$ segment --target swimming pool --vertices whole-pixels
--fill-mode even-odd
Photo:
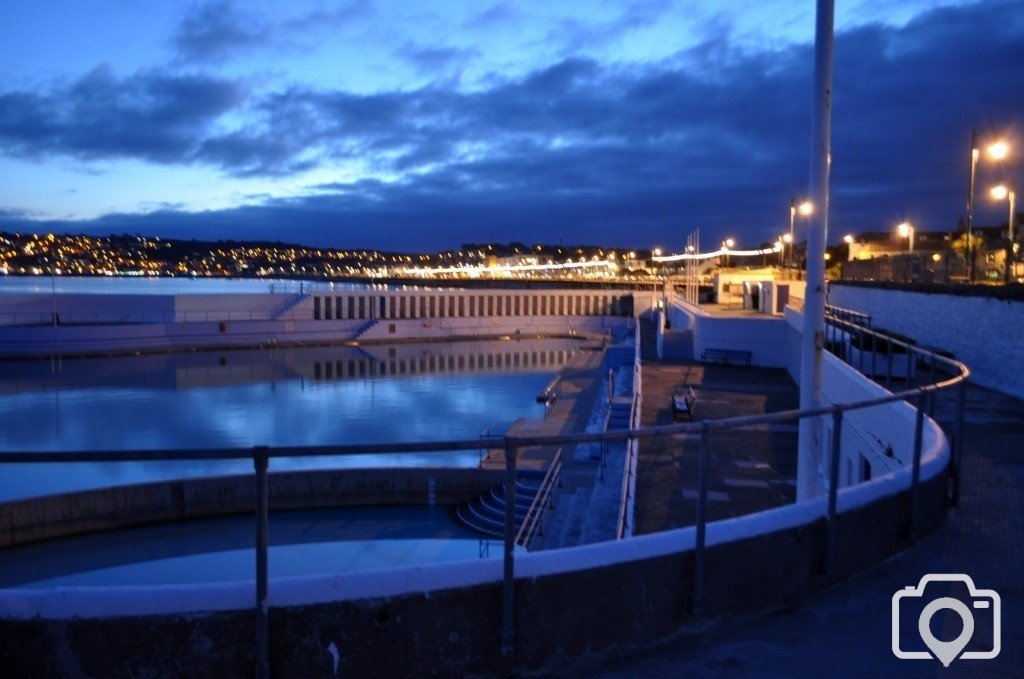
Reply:
[[[252,581],[255,576],[253,517],[249,515],[201,519],[74,537],[5,550],[0,565],[0,588],[106,587],[168,585]],[[272,513],[269,520],[269,574],[274,578],[373,571],[415,563],[434,563],[500,556],[500,545],[494,547],[450,522],[443,507],[385,507],[328,509]]]
[[[5,450],[105,450],[345,444],[474,438],[486,430],[499,435],[519,418],[543,416],[535,396],[578,347],[578,342],[561,339],[505,340],[208,352],[84,359],[5,362],[0,373],[0,446]],[[81,489],[205,475],[252,472],[251,461],[197,461],[6,465],[0,483],[0,501]],[[404,466],[476,466],[480,454],[471,451],[272,460],[271,471],[334,467]]]

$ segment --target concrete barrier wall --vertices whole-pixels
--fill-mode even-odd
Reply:
[[[324,344],[348,341],[414,341],[436,339],[487,337],[519,334],[536,335],[600,334],[630,327],[632,319],[612,316],[561,317],[478,318],[459,318],[435,320],[357,321],[273,321],[106,325],[0,327],[0,358],[48,357],[54,354],[68,356],[303,344]]]
[[[420,675],[441,677],[536,670],[580,657],[621,653],[651,644],[698,622],[691,614],[694,563],[692,548],[677,548],[669,552],[542,575],[530,575],[533,557],[558,558],[558,552],[540,553],[517,559],[518,577],[515,584],[515,654],[507,659],[500,654],[501,606],[500,558],[472,563],[474,571],[487,571],[480,579],[459,588],[466,564],[442,565],[453,585],[443,589],[359,598],[358,589],[377,590],[382,581],[396,582],[400,571],[349,575],[332,581],[327,588],[346,599],[315,605],[272,605],[281,585],[271,582],[270,639],[271,674],[275,676],[336,676],[331,647],[338,654],[337,668],[349,676],[405,676],[413,666]],[[98,618],[8,617],[0,622],[0,660],[15,676],[79,674],[99,676],[136,676],[141,673],[239,676],[254,671],[255,626],[251,609],[194,615],[108,615]],[[835,569],[827,576],[822,569],[826,529],[820,518],[753,536],[714,544],[707,551],[706,616],[742,615],[791,604],[905,548],[910,499],[905,490],[846,511],[838,519]],[[921,489],[921,531],[939,524],[945,507],[945,477],[940,474],[926,480]],[[679,540],[674,531],[590,548],[588,557],[611,545],[627,553],[642,554],[651,543]],[[252,599],[251,584],[238,594]],[[178,603],[190,597],[187,591],[178,591]]]
[[[271,345],[328,343],[349,340],[412,340],[521,334],[599,334],[627,327],[635,313],[645,313],[654,304],[654,293],[615,291],[432,290],[338,291],[332,294],[294,295],[56,295],[13,295],[0,298],[0,332],[0,357],[14,358],[180,350]]]
[[[253,475],[231,475],[122,486],[33,498],[0,504],[0,549],[37,541],[153,523],[254,512],[255,483]],[[430,495],[430,485],[433,478],[435,503],[443,505],[454,504],[470,498],[502,482],[502,471],[453,468],[387,468],[383,469],[349,469],[272,473],[269,478],[270,506],[273,511],[313,508],[376,505],[427,505]]]
[[[753,365],[769,367],[785,367],[787,363],[787,335],[784,319],[767,315],[755,315],[733,318],[711,315],[677,297],[668,303],[668,318],[673,329],[691,329],[693,333],[694,358],[699,360],[704,349],[718,349],[750,351]]]
[[[829,302],[834,305],[867,313],[872,316],[874,326],[891,330],[911,337],[920,344],[952,353],[956,358],[970,366],[973,381],[1018,397],[1024,396],[1024,302],[981,297],[916,292],[846,285],[838,281],[829,286]]]
[[[847,412],[844,416],[841,440],[840,484],[844,487],[887,474],[912,463],[916,409],[903,400],[878,406]],[[824,401],[828,404],[844,404],[884,397],[890,394],[884,387],[855,370],[829,352],[825,352],[822,369]],[[787,339],[787,369],[795,382],[800,383],[800,351],[802,332],[802,313],[789,306],[785,316]],[[831,418],[824,418],[824,450],[830,450],[833,424]],[[822,470],[821,489],[826,490],[827,470]],[[928,417],[929,426],[938,426]]]

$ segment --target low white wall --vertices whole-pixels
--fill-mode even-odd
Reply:
[[[830,304],[871,314],[873,325],[909,336],[922,345],[949,352],[972,369],[972,381],[1024,399],[1024,302],[1013,302],[987,298],[911,292],[833,284],[828,291]]]
[[[845,412],[841,440],[840,485],[844,487],[863,481],[869,465],[871,479],[892,472],[912,463],[916,410],[903,400],[878,406]],[[824,400],[828,404],[844,404],[884,397],[890,394],[883,386],[866,377],[829,352],[825,352],[822,370]],[[791,308],[786,309],[786,368],[798,384],[800,377],[800,352],[802,313]],[[828,416],[825,421],[823,460],[827,461],[832,441],[832,419]],[[819,469],[822,491],[826,489],[825,481],[828,477],[827,465],[822,465]],[[926,417],[928,431],[939,431],[938,425]]]
[[[527,317],[349,321],[301,320],[125,324],[120,325],[40,326],[0,327],[0,357],[46,356],[52,354],[69,355],[174,350],[195,348],[240,347],[273,344],[325,343],[350,340],[395,341],[460,337],[480,337],[517,334],[601,334],[629,327],[633,319],[624,317]]]
[[[694,346],[694,359],[699,361],[705,349],[741,350],[751,352],[752,365],[767,367],[784,367],[788,366],[786,326],[782,318],[766,315],[755,315],[733,318],[712,315],[676,296],[667,303],[667,313],[672,329],[692,329]]]

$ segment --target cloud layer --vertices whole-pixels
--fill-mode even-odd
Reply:
[[[161,212],[148,215],[114,215],[68,228],[144,231],[181,235],[274,237],[320,243],[416,248],[490,239],[593,241],[619,244],[681,241],[691,228],[702,227],[712,235],[738,234],[750,242],[771,239],[785,221],[789,196],[807,185],[812,51],[807,45],[754,53],[735,48],[725,28],[697,47],[652,65],[621,65],[571,57],[513,80],[497,78],[486,87],[467,89],[446,80],[408,90],[365,94],[300,85],[265,92],[242,80],[160,69],[120,78],[104,67],[44,92],[12,91],[0,94],[0,153],[27,158],[135,159],[164,164],[203,164],[235,177],[282,177],[313,170],[359,167],[363,180],[311,184],[307,195],[212,213]],[[926,228],[952,228],[961,209],[967,147],[971,127],[1004,127],[1024,111],[1024,25],[1010,2],[994,1],[931,11],[898,28],[871,24],[838,35],[833,136],[833,232],[878,228],[901,216],[913,216]],[[230,4],[221,15],[181,25],[177,40],[181,55],[195,61],[214,60],[267,39],[266,27],[239,28]],[[473,56],[458,50],[407,46],[405,57],[427,68]],[[643,16],[627,13],[629,22],[643,21]]]

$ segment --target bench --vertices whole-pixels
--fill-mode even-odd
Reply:
[[[713,363],[725,365],[741,365],[751,366],[752,352],[740,350],[712,349],[709,348],[702,351],[702,363]]]
[[[674,418],[681,414],[685,414],[693,421],[693,409],[696,399],[696,394],[692,387],[687,387],[686,393],[679,393],[673,394],[672,398],[673,416]]]

